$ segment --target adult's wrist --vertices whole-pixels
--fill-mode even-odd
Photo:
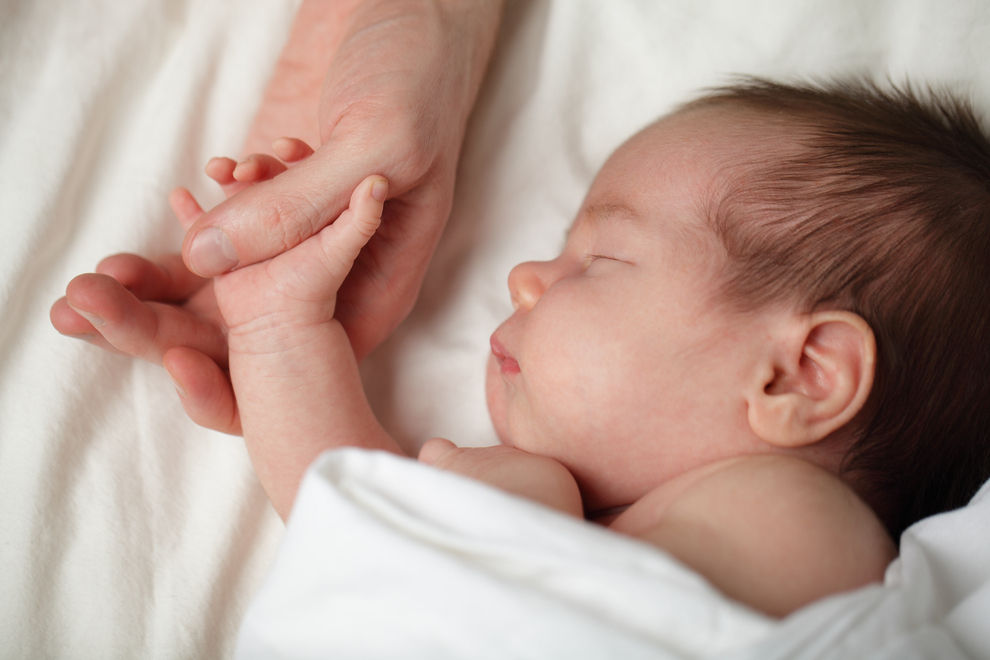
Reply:
[[[325,142],[348,107],[377,99],[373,88],[355,82],[406,69],[403,73],[418,82],[412,87],[431,99],[441,99],[448,123],[459,115],[465,120],[473,107],[495,45],[503,7],[503,0],[364,0],[346,3],[349,11],[336,13],[343,31],[336,40],[320,105],[321,138]],[[422,104],[426,99],[419,99],[414,105]]]

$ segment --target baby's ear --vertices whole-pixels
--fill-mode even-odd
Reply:
[[[768,356],[747,397],[749,424],[754,433],[766,442],[779,447],[795,448],[815,443],[846,425],[858,414],[866,402],[873,385],[876,350],[875,338],[869,325],[857,314],[845,311],[823,311],[794,317],[784,333],[776,338],[777,344]]]

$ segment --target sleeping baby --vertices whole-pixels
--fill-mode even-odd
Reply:
[[[794,86],[751,80],[712,92],[643,129],[618,148],[598,173],[556,259],[518,264],[508,276],[514,313],[492,334],[486,397],[500,446],[468,449],[437,437],[424,444],[417,458],[659,546],[698,572],[728,596],[778,617],[826,595],[880,581],[897,550],[892,538],[920,517],[962,505],[990,474],[990,350],[990,315],[984,298],[990,277],[990,143],[967,107],[953,99],[877,89],[865,83]],[[215,278],[213,290],[227,330],[229,369],[244,436],[256,472],[279,515],[288,516],[304,471],[322,451],[346,445],[404,453],[375,417],[366,399],[348,337],[334,317],[337,290],[381,221],[389,182],[372,174],[354,190],[348,210],[319,233],[274,258]],[[273,175],[279,168],[235,168],[224,160],[210,171],[220,183],[249,185]],[[84,283],[69,288],[68,305],[93,316],[102,296]],[[179,220],[189,227],[203,211],[189,193],[180,189],[170,199]],[[274,150],[289,167],[309,156],[306,144],[286,138]],[[122,317],[95,328],[108,339],[131,321]],[[203,388],[178,382],[186,394]]]

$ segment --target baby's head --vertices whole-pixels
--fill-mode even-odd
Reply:
[[[493,420],[504,442],[561,460],[575,474],[591,506],[610,507],[632,502],[662,482],[725,458],[768,452],[790,452],[842,475],[872,505],[894,535],[919,517],[963,504],[990,472],[990,334],[990,144],[969,111],[956,101],[876,90],[865,84],[829,87],[793,87],[755,81],[709,94],[636,134],[608,160],[590,190],[560,256],[550,262],[520,264],[509,277],[517,312],[494,334],[488,391]]]

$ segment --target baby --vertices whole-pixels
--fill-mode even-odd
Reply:
[[[438,437],[424,444],[418,458],[658,545],[697,571],[728,595],[773,615],[783,615],[822,596],[880,580],[897,551],[891,538],[922,516],[963,504],[990,472],[989,314],[985,298],[990,274],[990,144],[967,109],[954,101],[923,102],[908,93],[878,91],[868,86],[787,86],[754,80],[707,95],[642,130],[619,148],[597,174],[559,256],[550,261],[519,264],[508,277],[515,312],[493,333],[486,385],[490,412],[501,446],[466,450]],[[348,210],[319,234],[272,259],[216,278],[213,288],[228,331],[229,366],[246,442],[257,473],[278,513],[288,515],[304,471],[321,451],[346,445],[403,452],[376,419],[366,400],[348,338],[334,317],[335,293],[380,221],[388,182],[372,175],[354,191]],[[190,195],[182,190],[171,198],[176,215],[188,226],[202,211]],[[305,158],[305,145],[283,146],[288,161]],[[232,169],[220,167],[213,178],[230,184]],[[241,172],[246,183],[267,175]]]

